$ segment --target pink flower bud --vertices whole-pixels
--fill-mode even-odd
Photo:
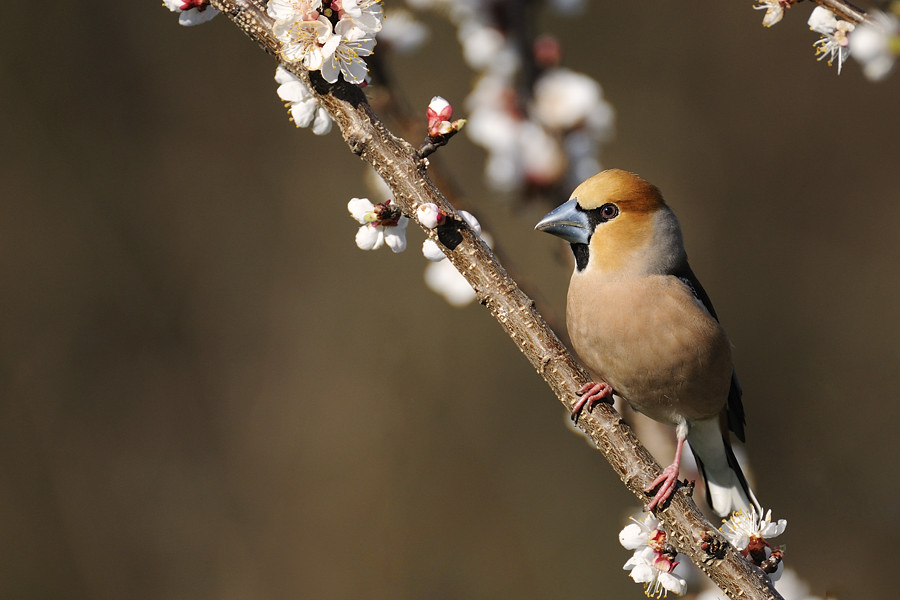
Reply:
[[[426,113],[428,119],[429,131],[438,124],[443,121],[448,121],[452,115],[453,109],[449,102],[440,96],[434,96],[427,108]]]
[[[209,3],[208,0],[182,0],[182,5],[180,8],[181,11],[187,11],[196,8],[200,12],[204,11]]]

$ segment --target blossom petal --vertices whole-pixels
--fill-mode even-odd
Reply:
[[[629,550],[633,550],[643,545],[647,545],[649,538],[648,533],[639,523],[631,523],[623,528],[619,534],[619,541],[622,546]]]
[[[481,235],[482,229],[478,220],[472,214],[467,211],[463,210],[459,210],[458,213],[463,219],[473,230],[477,235]]]
[[[208,6],[202,11],[193,8],[182,12],[179,16],[179,25],[186,26],[196,26],[208,22],[218,14],[218,10],[210,6]]]
[[[432,262],[438,262],[444,260],[446,257],[436,242],[429,238],[423,242],[422,251],[423,254],[426,259]]]
[[[315,112],[315,118],[312,125],[312,130],[315,135],[324,135],[331,131],[333,121],[327,111],[323,107],[319,106]]]
[[[671,573],[660,573],[658,577],[658,582],[667,590],[681,596],[686,592],[687,586],[686,580],[678,576]]]
[[[384,227],[384,241],[393,252],[398,253],[404,251],[407,245],[406,238],[406,229],[409,221],[408,217],[401,216],[396,226],[388,227]]]
[[[365,218],[374,211],[374,205],[368,198],[352,198],[348,203],[347,207],[352,217],[362,224],[371,223],[371,219]]]
[[[440,219],[440,210],[436,204],[432,203],[423,203],[416,209],[417,218],[422,225],[423,226],[429,229],[433,229],[437,227]]]
[[[812,30],[824,35],[831,34],[835,29],[837,22],[835,15],[829,10],[821,6],[816,6],[812,12],[808,20],[808,25]]]
[[[356,235],[355,240],[358,247],[363,250],[374,250],[380,248],[384,243],[384,235],[381,227],[370,225],[362,225],[359,229]]]
[[[339,65],[333,59],[324,61],[320,69],[322,75],[325,80],[330,83],[334,83],[337,82],[340,71]]]
[[[426,267],[425,274],[426,285],[431,289],[444,297],[447,302],[456,307],[464,307],[476,299],[476,293],[464,277],[460,274],[449,260],[431,263]]]
[[[659,572],[651,566],[647,564],[637,564],[631,570],[629,575],[636,583],[651,583],[659,574]]]
[[[315,117],[315,114],[318,107],[316,102],[312,101],[307,101],[305,102],[296,102],[291,105],[290,113],[297,127],[309,127]]]

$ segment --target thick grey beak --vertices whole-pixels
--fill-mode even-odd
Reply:
[[[577,201],[573,198],[551,211],[538,222],[534,229],[555,235],[571,243],[588,244],[592,233],[592,229],[587,214],[578,208]]]

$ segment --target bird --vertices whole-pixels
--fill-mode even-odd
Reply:
[[[676,446],[674,461],[644,490],[647,495],[657,491],[647,506],[648,511],[664,506],[677,486],[683,445],[687,440],[706,484],[707,502],[716,514],[725,518],[735,511],[761,510],[732,449],[730,434],[745,442],[745,422],[741,387],[734,370],[730,343],[706,292],[689,266],[679,222],[658,188],[632,172],[609,168],[587,179],[574,190],[570,199],[544,216],[534,228],[569,241],[576,262],[567,293],[566,324],[573,348],[595,379],[581,387],[571,415],[574,420],[597,403],[620,398],[638,412],[675,428]]]

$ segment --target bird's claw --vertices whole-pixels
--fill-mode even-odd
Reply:
[[[648,486],[644,490],[647,494],[658,488],[654,497],[648,505],[646,509],[648,512],[663,505],[670,497],[674,491],[678,483],[678,479],[679,469],[677,464],[667,466],[658,477]]]
[[[594,405],[600,402],[604,402],[611,403],[613,391],[611,386],[604,382],[589,382],[580,388],[577,394],[581,398],[574,404],[571,415],[572,420],[577,423],[578,418],[581,412],[586,409],[589,413]]]

